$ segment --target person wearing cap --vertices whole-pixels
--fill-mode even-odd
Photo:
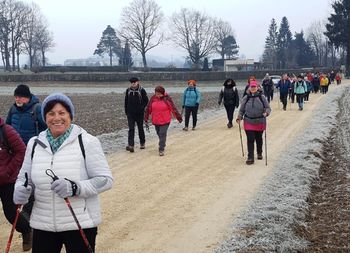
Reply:
[[[34,192],[35,199],[32,213],[30,219],[30,224],[33,229],[33,253],[61,252],[61,247],[65,245],[66,253],[89,252],[65,200],[67,197],[78,221],[86,236],[90,245],[94,251],[97,232],[97,227],[101,222],[100,206],[98,194],[111,188],[113,184],[113,177],[99,141],[96,137],[88,133],[81,127],[72,123],[75,116],[74,106],[69,98],[61,93],[54,93],[45,98],[42,104],[41,113],[49,129],[41,132],[37,137],[31,138],[28,143],[23,163],[16,182],[13,200],[15,204],[21,205],[26,204],[32,191]],[[26,174],[28,178],[28,187],[24,186]]]
[[[227,124],[228,129],[233,127],[232,121],[233,121],[234,110],[239,107],[239,96],[235,81],[231,78],[230,78],[226,80],[225,81],[219,95],[219,98],[218,103],[220,107],[222,100],[227,114],[228,123]]]
[[[46,129],[47,127],[41,115],[41,106],[38,99],[35,95],[31,94],[30,90],[28,86],[24,84],[19,84],[14,91],[15,103],[11,107],[7,116],[6,120],[6,124],[11,125],[19,134],[26,145],[31,137],[38,135],[42,131]]]
[[[201,100],[201,94],[199,90],[197,89],[196,84],[197,84],[196,80],[188,80],[188,86],[185,90],[183,94],[182,103],[182,108],[185,109],[185,126],[183,129],[184,131],[188,131],[189,121],[191,115],[192,113],[192,130],[195,130],[197,123],[197,117],[199,104]]]
[[[138,78],[134,77],[129,79],[131,86],[126,90],[125,95],[124,107],[128,122],[128,144],[126,147],[126,151],[134,152],[135,123],[137,124],[140,143],[140,149],[145,149],[145,134],[143,126],[144,118],[144,112],[146,105],[147,107],[148,99],[147,94],[144,88],[140,86]]]
[[[165,91],[164,87],[160,85],[155,87],[155,94],[151,98],[146,108],[145,115],[144,119],[146,124],[148,124],[148,119],[150,115],[152,119],[152,124],[155,126],[156,132],[159,138],[159,148],[158,148],[160,156],[164,156],[165,147],[166,145],[167,132],[173,115],[181,124],[182,120],[182,117],[174,104],[172,99]]]
[[[0,196],[3,212],[6,218],[10,224],[13,224],[17,212],[17,208],[13,201],[14,186],[17,178],[18,173],[21,167],[24,157],[26,146],[21,138],[14,128],[9,125],[5,124],[4,120],[0,117]],[[31,234],[31,230],[27,216],[22,211],[19,215],[15,229],[22,234],[22,245],[23,251],[30,251],[32,243]]]
[[[238,116],[236,121],[239,125],[242,118],[244,122],[243,126],[247,137],[248,157],[245,164],[250,165],[254,163],[254,146],[256,141],[257,149],[257,159],[262,161],[263,157],[262,155],[263,137],[262,139],[263,133],[266,129],[266,117],[270,115],[271,109],[269,104],[266,98],[261,91],[258,90],[258,85],[256,81],[251,81],[249,88],[247,91],[247,95],[243,97],[240,107]]]
[[[297,76],[297,80],[294,85],[294,93],[296,94],[296,98],[299,108],[299,110],[303,110],[304,102],[304,98],[305,94],[307,91],[307,86],[304,80],[304,78],[301,74]]]

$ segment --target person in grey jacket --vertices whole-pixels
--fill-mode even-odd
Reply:
[[[65,201],[68,197],[78,221],[85,234],[92,249],[94,249],[97,232],[97,227],[101,222],[100,206],[98,194],[111,188],[113,183],[113,178],[99,140],[80,127],[72,123],[74,116],[74,107],[70,99],[62,93],[55,93],[50,95],[43,101],[41,113],[46,122],[48,129],[40,133],[38,137],[34,137],[29,140],[23,164],[16,182],[13,200],[15,204],[21,205],[26,204],[31,193],[33,190],[35,199],[33,209],[30,220],[30,224],[33,229],[33,253],[58,253],[65,244],[66,253],[89,252],[75,221]],[[24,185],[27,176],[28,186]],[[55,174],[58,178],[48,176]]]
[[[244,120],[244,128],[247,137],[248,157],[246,164],[249,165],[254,163],[254,144],[256,141],[257,149],[257,159],[259,160],[263,159],[262,153],[263,139],[262,137],[263,133],[266,129],[266,117],[270,115],[271,109],[269,104],[265,96],[258,89],[258,85],[256,81],[252,81],[245,97],[243,97],[236,122],[239,124],[242,119]]]

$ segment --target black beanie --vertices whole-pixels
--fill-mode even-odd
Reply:
[[[14,96],[17,96],[30,98],[31,96],[30,90],[28,86],[24,84],[19,84],[21,85],[18,85],[14,91]]]
[[[140,80],[138,79],[140,78],[134,77],[130,78],[129,81],[130,83],[134,83]]]

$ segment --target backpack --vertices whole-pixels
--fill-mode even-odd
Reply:
[[[128,98],[131,94],[134,95],[132,94],[136,93],[138,94],[140,103],[142,103],[142,97],[141,90],[144,88],[141,86],[139,86],[137,90],[133,90],[129,88],[127,90]]]
[[[257,96],[260,100],[265,110],[265,108],[266,108],[261,96],[263,94],[261,94]],[[252,96],[247,95],[247,99],[244,105],[244,107],[245,107],[247,103]]]
[[[41,141],[37,138],[34,141],[34,143],[32,149],[31,155],[31,159],[32,161],[34,156],[36,145],[38,144],[44,148],[46,148],[46,145]],[[79,134],[78,136],[79,144],[82,154],[84,158],[85,163],[86,161],[86,159],[85,150],[82,138],[82,134]],[[86,164],[85,165],[86,167]]]
[[[7,136],[4,127],[5,129],[5,125],[1,125],[3,126],[0,126],[0,144],[2,144],[1,146],[5,148],[9,154],[12,154],[12,150],[9,144]]]

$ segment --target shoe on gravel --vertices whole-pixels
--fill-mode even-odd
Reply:
[[[140,144],[140,149],[145,149],[145,144],[143,143],[144,144]]]
[[[164,156],[164,151],[159,151],[159,156]]]
[[[258,160],[262,160],[263,158],[262,154],[258,154],[257,157]]]
[[[227,126],[228,128],[232,128],[233,126],[233,124],[232,123],[228,123]]]
[[[192,127],[193,132],[196,128],[197,127]]]
[[[184,127],[183,130],[184,131],[188,131],[188,127]]]
[[[22,236],[22,247],[23,251],[28,251],[32,249],[32,231],[31,231],[27,233],[23,233]]]
[[[249,165],[254,164],[254,159],[247,158],[249,159],[246,160],[246,164]]]
[[[132,146],[126,146],[126,150],[131,152],[132,154],[134,151],[134,147]]]

